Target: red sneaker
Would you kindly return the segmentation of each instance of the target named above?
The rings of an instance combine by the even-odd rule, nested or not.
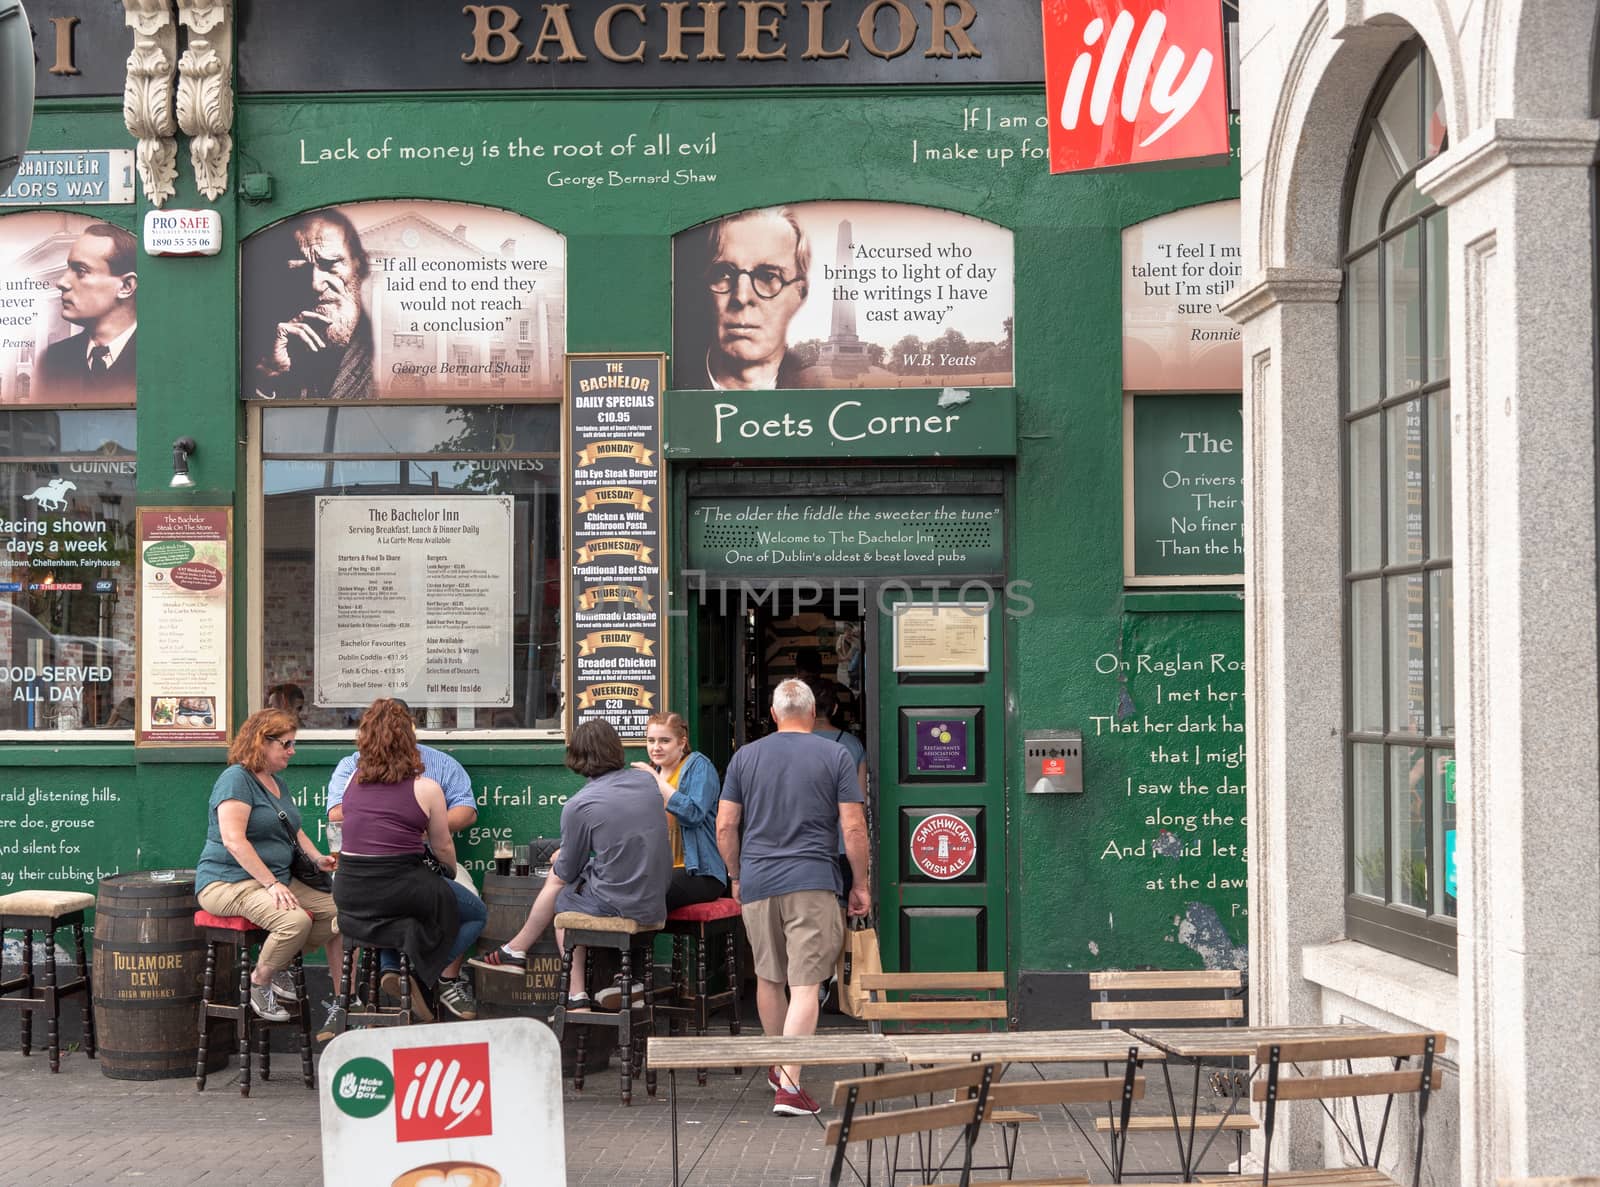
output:
[[[782,1090],[781,1074],[777,1065],[771,1065],[767,1070],[767,1081],[771,1089],[775,1092]]]
[[[778,1115],[795,1116],[815,1115],[820,1112],[820,1107],[816,1101],[802,1089],[798,1088],[792,1091],[780,1088],[776,1093],[773,1106],[773,1113]]]

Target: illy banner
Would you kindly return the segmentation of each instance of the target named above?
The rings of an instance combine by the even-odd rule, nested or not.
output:
[[[1043,0],[1043,30],[1052,173],[1224,157],[1230,152],[1222,0]]]

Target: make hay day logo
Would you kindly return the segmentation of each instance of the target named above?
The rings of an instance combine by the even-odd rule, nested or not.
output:
[[[334,1076],[333,1099],[338,1108],[347,1115],[358,1118],[368,1118],[376,1116],[387,1108],[395,1093],[393,1076],[389,1068],[374,1058],[358,1057],[345,1062]]]

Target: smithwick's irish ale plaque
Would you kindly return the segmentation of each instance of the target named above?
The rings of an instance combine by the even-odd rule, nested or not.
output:
[[[665,686],[665,626],[662,513],[665,490],[661,451],[664,356],[659,354],[568,355],[564,415],[566,551],[571,581],[566,647],[568,731],[587,720],[607,719],[625,741],[643,741],[646,719],[661,707]]]

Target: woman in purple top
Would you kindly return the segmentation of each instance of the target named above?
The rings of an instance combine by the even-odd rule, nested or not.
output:
[[[343,798],[343,842],[334,891],[342,932],[352,942],[377,949],[392,948],[406,952],[417,983],[412,994],[424,1019],[430,1019],[424,987],[437,986],[437,1002],[455,1014],[463,994],[458,982],[463,954],[476,939],[483,920],[461,921],[450,887],[424,864],[424,840],[438,861],[452,871],[457,857],[447,822],[444,792],[438,783],[422,775],[423,766],[410,713],[393,699],[379,698],[366,711],[357,731],[358,766]],[[398,973],[383,975],[385,993],[398,993]]]

